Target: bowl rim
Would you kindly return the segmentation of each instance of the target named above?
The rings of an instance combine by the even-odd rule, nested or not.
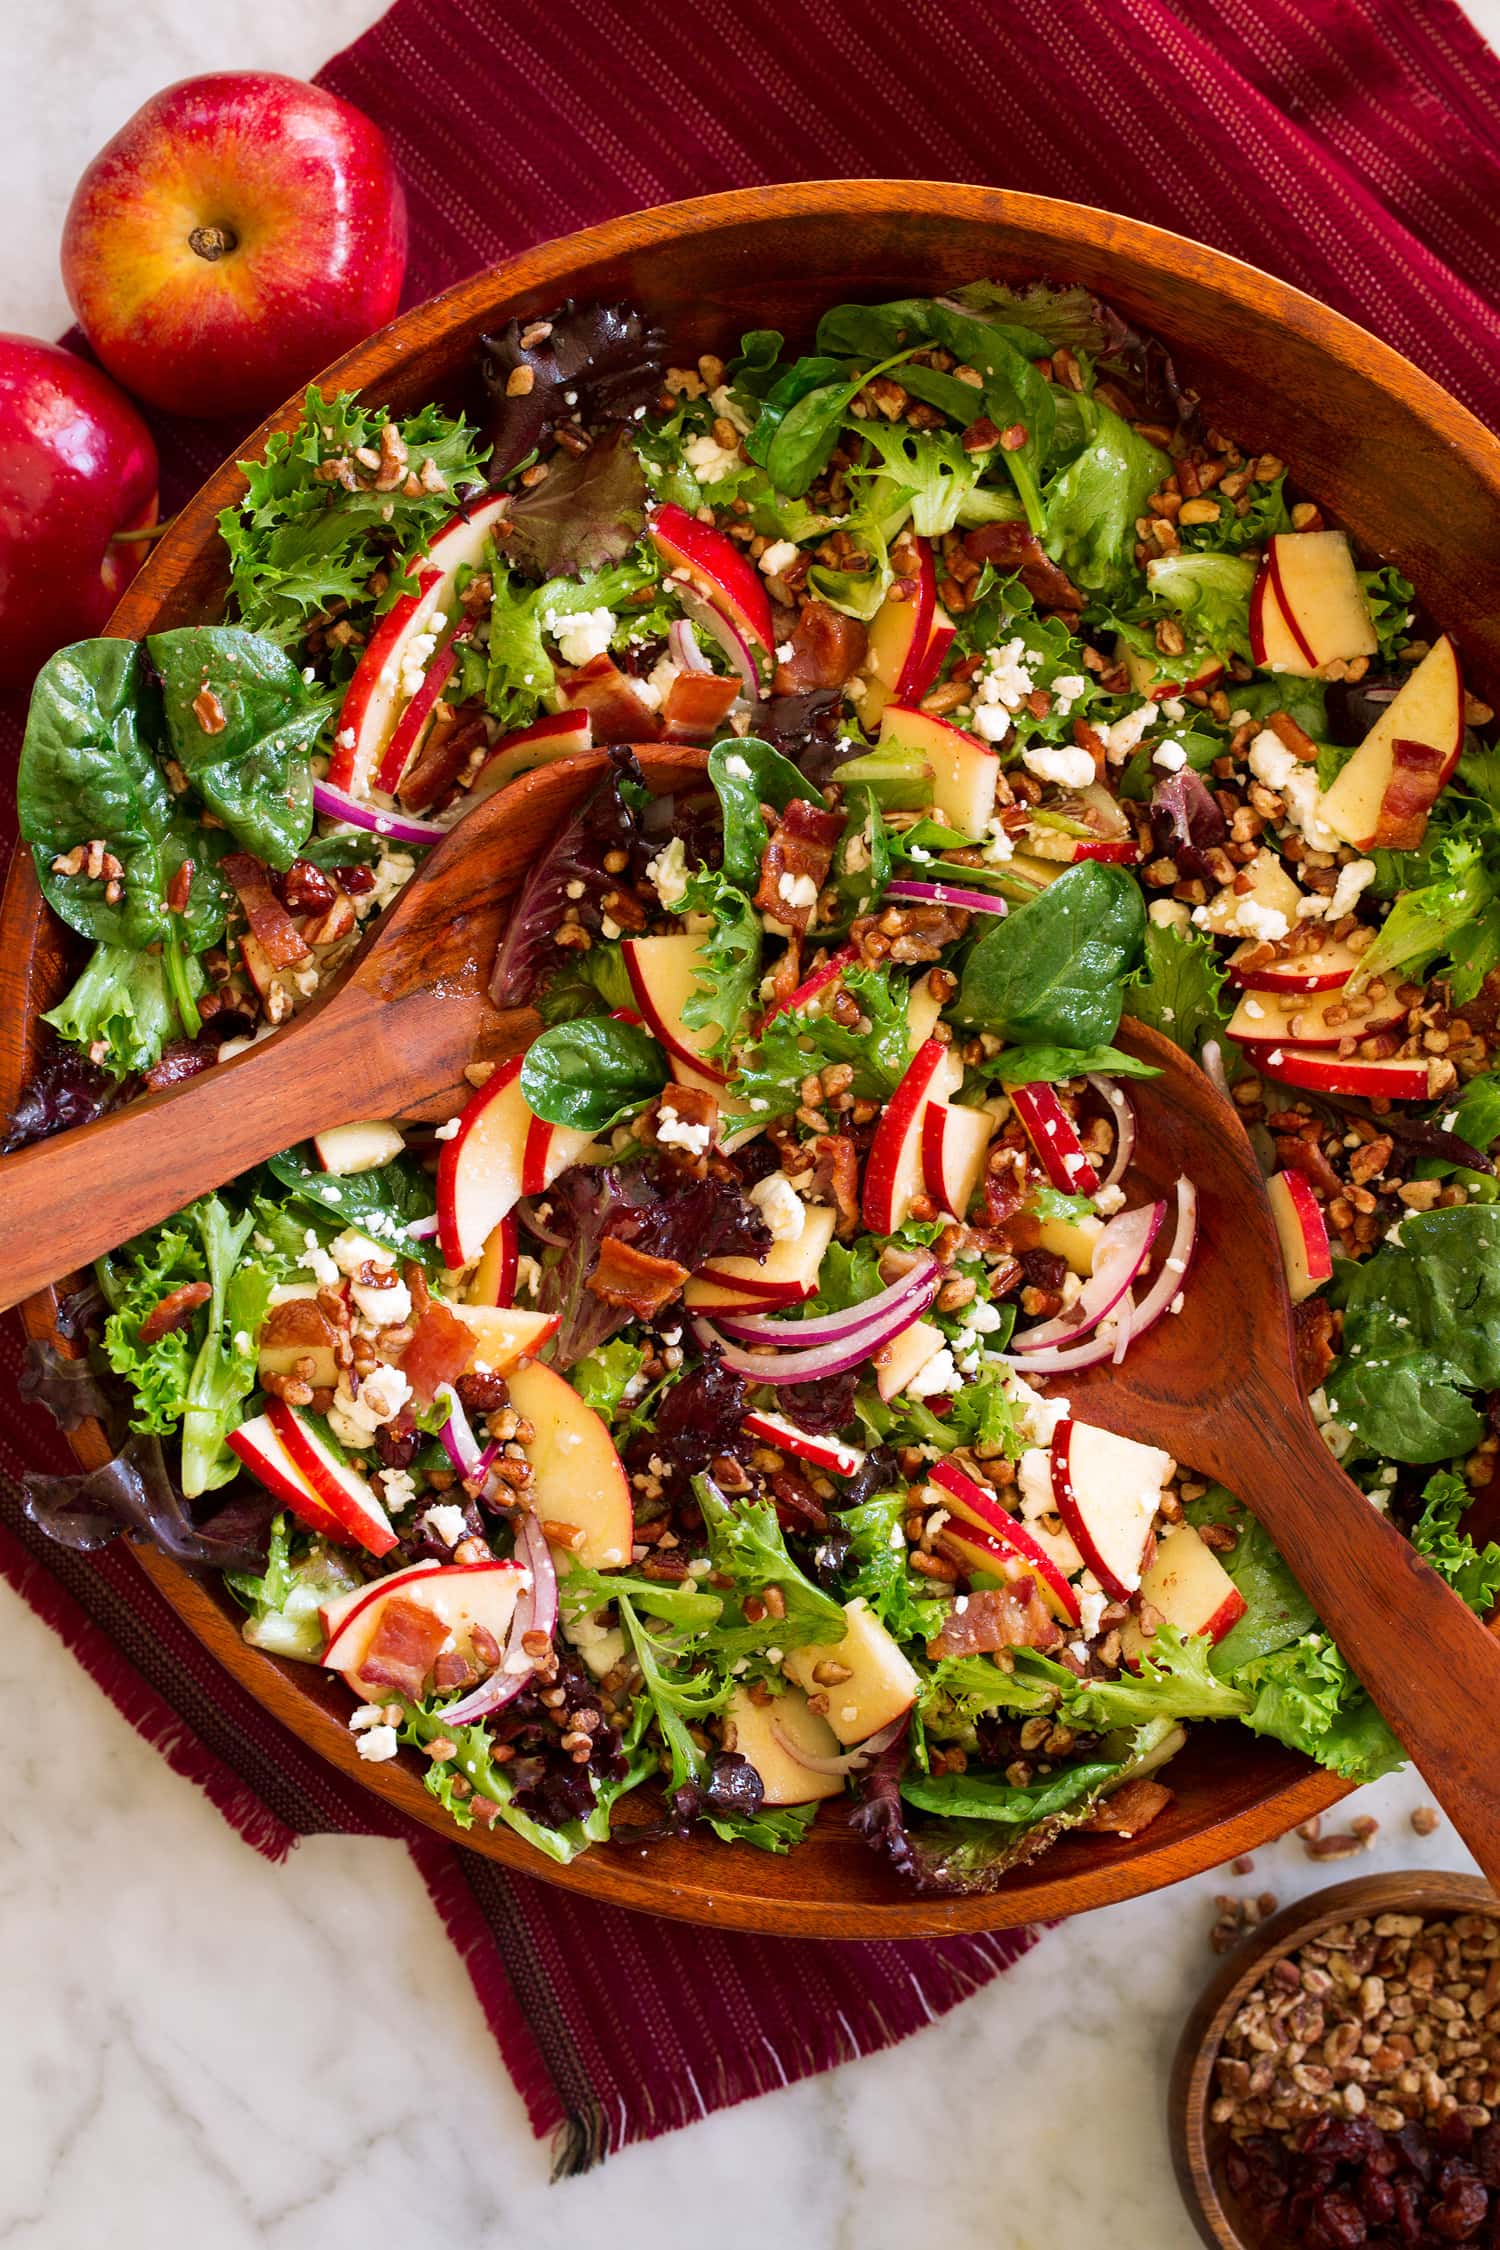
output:
[[[1500,510],[1500,444],[1468,410],[1394,349],[1305,293],[1203,243],[1094,206],[957,182],[870,179],[794,182],[661,204],[534,245],[414,306],[311,378],[323,387],[376,391],[420,341],[442,335],[456,354],[519,299],[552,296],[581,265],[693,235],[705,246],[756,220],[825,219],[833,208],[896,220],[913,213],[1024,229],[1047,245],[1065,274],[1069,255],[1121,256],[1138,276],[1187,277],[1259,322],[1281,324],[1324,356],[1336,357],[1423,420],[1435,443],[1457,452]],[[674,1883],[599,1847],[558,1869],[506,1830],[457,1832],[418,1780],[398,1764],[374,1767],[359,1760],[346,1729],[284,1680],[278,1661],[248,1648],[206,1584],[153,1551],[128,1550],[181,1619],[243,1686],[321,1756],[412,1820],[511,1869],[608,1902],[673,1917],[794,1936],[919,1938],[1004,1928],[1141,1895],[1248,1851],[1335,1803],[1348,1789],[1338,1777],[1288,1755],[1289,1778],[1256,1802],[1165,1844],[1120,1847],[1091,1838],[1086,1865],[1055,1851],[982,1898],[932,1899],[891,1885],[890,1901],[803,1895],[789,1887],[775,1897],[722,1895],[707,1860],[698,1884]],[[245,490],[238,459],[260,457],[271,434],[297,421],[301,388],[242,441],[186,502],[122,598],[105,630],[117,638],[142,636],[187,564],[211,551],[218,513]],[[29,852],[16,852],[0,910],[0,962],[30,961],[43,910]],[[57,1338],[57,1294],[49,1289],[28,1300],[21,1312],[28,1336]],[[69,1436],[78,1457],[90,1466],[108,1453],[96,1423]],[[14,1023],[18,1051],[34,1028],[34,1011],[24,1005],[29,969],[16,982],[23,1001]]]

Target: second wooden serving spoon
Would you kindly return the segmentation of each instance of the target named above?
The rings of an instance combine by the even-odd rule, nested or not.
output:
[[[1132,1086],[1140,1121],[1135,1172],[1160,1195],[1184,1174],[1198,1190],[1199,1239],[1180,1304],[1132,1348],[1124,1365],[1057,1379],[1091,1421],[1164,1448],[1249,1501],[1352,1667],[1437,1794],[1492,1883],[1500,1879],[1500,1766],[1489,1744],[1488,1716],[1500,1706],[1500,1643],[1336,1466],[1303,1399],[1280,1249],[1257,1161],[1237,1112],[1176,1046],[1127,1018],[1119,1042],[1161,1072]],[[256,1163],[319,1130],[364,1118],[450,1115],[468,1091],[464,1066],[520,1047],[535,1019],[494,1011],[485,994],[506,905],[532,863],[604,770],[599,756],[544,767],[477,808],[434,853],[361,946],[340,980],[291,1024],[241,1057],[99,1121],[0,1161],[0,1236],[6,1246],[0,1304],[15,1304]],[[702,782],[703,753],[648,748],[638,755],[657,791]]]

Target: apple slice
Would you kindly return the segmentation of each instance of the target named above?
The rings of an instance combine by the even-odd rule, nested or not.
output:
[[[1267,1192],[1277,1229],[1292,1303],[1299,1304],[1331,1278],[1333,1269],[1331,1249],[1324,1215],[1308,1179],[1300,1171],[1288,1170],[1273,1175],[1267,1183]]]
[[[1239,1042],[1262,1046],[1286,1039],[1301,1047],[1336,1047],[1347,1038],[1362,1039],[1404,1020],[1407,1007],[1392,992],[1368,1002],[1367,1012],[1361,1012],[1361,1003],[1346,1000],[1343,986],[1302,994],[1247,991],[1240,1000],[1226,1028],[1229,1036]]]
[[[391,1162],[402,1153],[405,1144],[401,1131],[392,1123],[381,1121],[364,1121],[327,1129],[313,1135],[313,1144],[321,1168],[333,1176],[348,1176],[379,1168]]]
[[[380,756],[375,775],[375,787],[394,796],[429,724],[448,681],[456,667],[463,645],[473,636],[476,620],[467,617],[461,620],[445,645],[434,654],[423,675],[421,685],[407,701]]]
[[[1246,907],[1265,914],[1280,915],[1283,926],[1278,936],[1297,926],[1299,905],[1303,894],[1277,853],[1263,847],[1239,872],[1245,888],[1228,888],[1216,894],[1204,909],[1200,926],[1215,936],[1251,937],[1261,943],[1259,934],[1245,926],[1248,919],[1244,912]]]
[[[890,1633],[870,1611],[863,1597],[856,1597],[845,1603],[846,1635],[836,1644],[807,1644],[787,1651],[783,1669],[807,1694],[828,1696],[827,1722],[842,1745],[858,1744],[906,1713],[913,1706],[920,1684],[919,1677]],[[831,1662],[846,1668],[849,1676],[830,1689],[817,1680],[818,1667]]]
[[[502,1648],[510,1631],[516,1604],[528,1574],[513,1560],[496,1558],[476,1563],[444,1565],[417,1564],[324,1606],[320,1613],[327,1637],[321,1663],[342,1673],[351,1689],[364,1700],[381,1701],[390,1692],[387,1686],[361,1678],[361,1664],[367,1659],[389,1604],[399,1598],[431,1613],[447,1629],[460,1653],[471,1654],[473,1633],[481,1628]]]
[[[1332,938],[1306,953],[1283,955],[1267,963],[1255,964],[1255,957],[1262,949],[1262,941],[1247,939],[1229,958],[1227,966],[1231,980],[1244,990],[1303,994],[1331,990],[1346,984],[1360,957],[1343,940]]]
[[[1260,668],[1305,676],[1309,670],[1304,651],[1281,608],[1270,565],[1268,560],[1262,566],[1253,584],[1248,609],[1249,635],[1253,660]]]
[[[227,1433],[226,1443],[251,1472],[306,1528],[340,1545],[351,1544],[351,1536],[344,1523],[329,1509],[292,1458],[269,1416],[262,1413]]]
[[[1247,1045],[1243,1051],[1257,1072],[1305,1090],[1358,1097],[1416,1101],[1428,1098],[1428,1059],[1424,1056],[1379,1059],[1339,1056],[1327,1048],[1286,1045]]]
[[[919,757],[929,765],[933,773],[932,791],[937,817],[967,838],[983,838],[994,809],[1000,763],[998,751],[942,719],[894,702],[884,708],[880,721],[879,750]]]
[[[262,1388],[272,1389],[274,1378],[302,1376],[314,1391],[335,1389],[338,1379],[335,1328],[316,1302],[317,1285],[282,1285],[273,1289],[257,1345],[257,1372]]]
[[[955,1106],[946,1101],[930,1100],[923,1113],[922,1142],[923,1179],[927,1195],[941,1208],[960,1220],[965,1216],[983,1175],[987,1154],[996,1127],[987,1110]]]
[[[452,516],[431,538],[427,555],[416,562],[417,592],[401,596],[379,622],[343,697],[327,779],[333,788],[360,793],[368,787],[403,705],[409,700],[404,683],[405,658],[417,636],[429,631],[435,613],[452,614],[459,570],[480,564],[493,526],[510,510],[511,495],[499,492]]]
[[[1044,1602],[1061,1623],[1077,1628],[1081,1618],[1078,1601],[1065,1576],[1025,1527],[999,1501],[993,1491],[968,1476],[949,1459],[934,1463],[930,1483],[939,1488],[951,1515],[985,1533],[1008,1557],[1011,1565],[1004,1574],[1012,1578],[1024,1572],[1033,1576]]]
[[[1052,1086],[1042,1083],[1004,1086],[1005,1092],[1028,1135],[1051,1185],[1071,1195],[1093,1195],[1099,1188],[1099,1174],[1083,1149],[1074,1125]]]
[[[929,1038],[913,1057],[881,1115],[866,1159],[862,1197],[863,1222],[869,1232],[889,1236],[903,1224],[915,1199],[923,1192],[923,1113],[929,1099],[947,1089],[946,1075],[953,1067],[949,1049],[935,1038]]]
[[[338,1458],[312,1425],[279,1398],[267,1405],[267,1416],[295,1467],[349,1536],[379,1558],[399,1543],[384,1508],[366,1478],[353,1464]]]
[[[945,617],[941,628],[937,624],[936,573],[930,543],[914,536],[909,540],[917,555],[917,575],[896,580],[870,624],[865,665],[865,686],[853,692],[865,731],[873,733],[888,701],[918,701],[937,666],[928,669],[928,649],[935,636],[947,631],[948,641],[952,636]]]
[[[475,1332],[473,1367],[508,1377],[521,1359],[537,1354],[556,1332],[561,1316],[515,1306],[501,1306],[472,1301],[451,1304],[449,1308]]]
[[[1057,1426],[1051,1446],[1052,1482],[1058,1511],[1085,1561],[1112,1600],[1125,1600],[1139,1587],[1147,1542],[1172,1463],[1166,1452],[1091,1425],[1064,1418]]]
[[[1279,609],[1305,663],[1300,668],[1310,673],[1337,660],[1347,662],[1378,653],[1379,643],[1346,535],[1341,530],[1276,534],[1268,541],[1267,562]]]
[[[1362,849],[1378,840],[1383,825],[1408,819],[1412,788],[1420,776],[1422,791],[1436,775],[1436,785],[1426,802],[1450,779],[1461,755],[1464,725],[1464,692],[1458,650],[1446,634],[1433,644],[1320,799],[1319,810],[1323,819],[1346,841]],[[1410,749],[1398,764],[1398,743],[1441,754],[1439,762],[1413,764]]]
[[[621,950],[635,999],[647,1027],[669,1053],[720,1085],[727,1076],[708,1056],[721,1035],[719,1026],[709,1024],[694,1028],[685,1024],[683,1011],[698,990],[705,968],[701,939],[691,934],[625,939]]]
[[[582,1535],[581,1543],[567,1550],[581,1563],[598,1571],[625,1567],[631,1559],[634,1508],[628,1478],[606,1424],[563,1377],[538,1359],[515,1366],[506,1376],[512,1406],[532,1425],[535,1435],[526,1448],[532,1469],[535,1513],[548,1537],[561,1524]]]
[[[766,1311],[776,1306],[804,1301],[816,1294],[819,1269],[833,1236],[837,1213],[829,1206],[807,1205],[802,1231],[794,1240],[774,1241],[763,1262],[747,1256],[718,1257],[706,1263],[684,1287],[683,1303],[694,1310],[735,1309]]]
[[[518,1265],[519,1244],[517,1223],[512,1213],[499,1221],[487,1239],[469,1287],[469,1301],[478,1306],[508,1307],[513,1305]]]
[[[1245,1613],[1247,1605],[1230,1575],[1191,1525],[1180,1524],[1164,1535],[1141,1581],[1141,1600],[1149,1603],[1185,1638],[1205,1636],[1215,1643],[1222,1639]],[[1122,1646],[1128,1659],[1135,1661],[1150,1650],[1151,1640],[1141,1633],[1138,1620],[1132,1615],[1121,1629]]]
[[[800,1763],[777,1735],[812,1758],[838,1758],[842,1746],[823,1716],[812,1710],[802,1689],[791,1687],[764,1705],[757,1705],[744,1687],[735,1687],[724,1710],[725,1740],[756,1769],[763,1785],[763,1804],[774,1807],[813,1803],[842,1794],[845,1780],[840,1773],[821,1772]]]
[[[517,1056],[500,1065],[460,1113],[457,1131],[442,1144],[436,1184],[441,1248],[446,1266],[455,1270],[476,1261],[490,1235],[520,1197],[527,1137],[533,1116],[520,1091],[519,1080],[523,1057]]]
[[[863,1450],[834,1438],[815,1434],[800,1428],[775,1413],[755,1410],[746,1414],[743,1427],[769,1445],[836,1475],[852,1476],[863,1466],[866,1456]]]
[[[1038,1246],[1063,1258],[1070,1271],[1085,1279],[1092,1274],[1096,1247],[1104,1226],[1102,1218],[1085,1214],[1075,1218],[1050,1217],[1039,1221]]]
[[[845,971],[858,963],[858,953],[851,944],[841,948],[807,977],[785,999],[773,1000],[762,1019],[761,1029],[782,1012],[807,1013],[828,999]]]
[[[946,1343],[946,1338],[934,1324],[918,1319],[892,1337],[874,1353],[872,1363],[876,1371],[877,1389],[882,1400],[888,1402],[905,1389],[908,1383]]]
[[[1124,664],[1133,691],[1140,697],[1158,701],[1200,690],[1211,691],[1222,677],[1228,659],[1212,650],[1190,653],[1184,661],[1138,651],[1120,638],[1114,648],[1115,660]],[[1177,672],[1169,676],[1173,664],[1179,665]]]
[[[498,791],[519,775],[562,758],[587,752],[593,748],[592,720],[588,709],[573,709],[545,715],[528,727],[508,735],[497,742],[476,776],[467,798],[469,805]]]
[[[532,1114],[523,1148],[521,1189],[524,1196],[538,1195],[562,1172],[580,1160],[586,1151],[594,1146],[595,1136],[589,1131],[552,1124]]]
[[[648,518],[647,534],[670,569],[680,572],[715,610],[728,617],[754,646],[763,663],[770,663],[775,643],[771,604],[763,579],[743,551],[722,532],[702,522],[674,503],[658,506]]]

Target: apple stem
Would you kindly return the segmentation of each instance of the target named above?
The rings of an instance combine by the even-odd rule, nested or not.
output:
[[[232,229],[219,225],[198,226],[190,231],[188,239],[191,249],[208,262],[214,262],[237,249],[237,238]]]
[[[166,518],[138,528],[117,531],[111,535],[111,543],[143,542],[154,541],[170,529],[175,518]]]

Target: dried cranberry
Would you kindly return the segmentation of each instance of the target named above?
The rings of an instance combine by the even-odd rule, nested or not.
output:
[[[759,1771],[740,1753],[724,1751],[714,1755],[704,1793],[705,1807],[712,1812],[752,1816],[760,1810],[764,1799],[764,1785]]]
[[[473,1372],[460,1375],[456,1388],[460,1402],[467,1411],[484,1414],[497,1411],[507,1406],[509,1395],[504,1378],[493,1371]]]
[[[339,867],[330,871],[337,879],[345,893],[351,898],[367,894],[374,887],[375,877],[371,868],[362,864],[353,864]]]
[[[1423,2202],[1422,2190],[1418,2182],[1409,2178],[1395,2182],[1393,2188],[1394,2214],[1402,2250],[1418,2250],[1423,2240],[1422,2212]]]
[[[1020,1253],[1020,1263],[1027,1282],[1034,1287],[1051,1292],[1062,1288],[1068,1270],[1064,1259],[1058,1254],[1039,1249],[1032,1249]]]
[[[1360,2206],[1368,2220],[1377,2224],[1384,2224],[1392,2218],[1395,2208],[1394,2192],[1389,2180],[1368,2164],[1362,2168],[1358,2187]]]
[[[1451,2183],[1440,2202],[1429,2211],[1427,2221],[1429,2232],[1443,2242],[1466,2242],[1476,2234],[1487,2213],[1489,2198],[1483,2186],[1471,2176]]]
[[[1364,2215],[1351,2197],[1339,2191],[1331,2191],[1313,2201],[1304,2239],[1308,2250],[1359,2250],[1368,2240],[1368,2228]]]
[[[334,883],[324,871],[304,859],[295,859],[284,874],[272,876],[273,885],[285,906],[293,913],[324,913],[333,905],[336,895]]]
[[[375,1450],[382,1467],[401,1470],[409,1468],[419,1447],[420,1438],[408,1409],[404,1408],[393,1421],[378,1426],[375,1432]]]

